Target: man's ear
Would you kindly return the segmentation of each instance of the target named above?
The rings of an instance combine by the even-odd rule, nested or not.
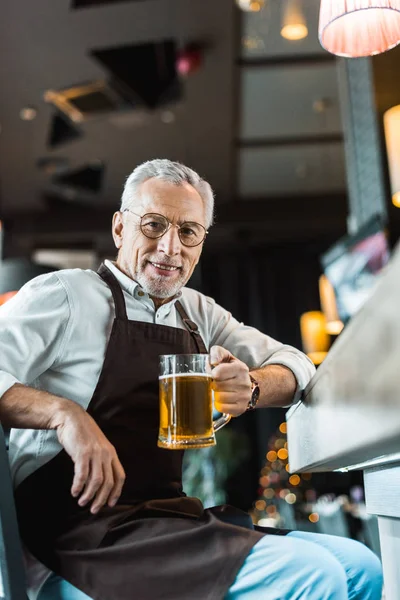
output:
[[[117,249],[120,249],[122,245],[123,237],[124,224],[123,219],[123,214],[119,211],[114,213],[112,223],[112,233],[114,242]]]

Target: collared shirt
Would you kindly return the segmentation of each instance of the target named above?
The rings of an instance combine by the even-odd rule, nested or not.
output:
[[[86,409],[91,399],[100,374],[115,312],[111,291],[107,285],[93,270],[72,269],[42,275],[29,282],[8,302],[0,308],[0,398],[15,383],[25,384],[77,402]],[[175,298],[156,309],[151,299],[137,283],[124,274],[111,261],[105,261],[122,286],[129,319],[186,329],[174,305],[178,297],[190,319],[195,322],[207,347],[215,345],[222,346],[248,365],[250,369],[270,364],[281,364],[292,370],[298,382],[298,388],[293,401],[297,401],[299,394],[314,373],[314,367],[306,356],[291,346],[282,344],[253,328],[240,323],[212,299],[192,289],[184,288]],[[57,454],[61,448],[54,430],[12,429],[10,439],[10,465],[15,486]]]
[[[0,309],[0,396],[15,383],[22,383],[76,401],[86,409],[92,396],[102,368],[106,347],[115,313],[111,291],[107,285],[94,271],[74,269],[60,271],[39,276],[24,286],[19,293]],[[105,262],[117,278],[123,290],[129,319],[185,328],[174,305],[178,297],[190,319],[196,323],[207,348],[216,345],[223,346],[252,369],[269,364],[281,364],[292,370],[298,382],[298,389],[293,400],[295,402],[314,372],[314,366],[304,354],[292,347],[281,343],[253,328],[240,323],[227,311],[210,298],[186,287],[172,300],[155,309],[153,302],[140,285],[121,272],[112,262]],[[10,454],[12,473],[16,485],[53,456],[60,448],[54,431],[12,430]]]

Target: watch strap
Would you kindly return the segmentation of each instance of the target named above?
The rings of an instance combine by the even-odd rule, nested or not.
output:
[[[252,387],[252,391],[251,398],[249,402],[246,410],[249,411],[253,410],[256,408],[259,398],[260,394],[260,390],[258,382],[255,379],[251,374],[249,374]]]

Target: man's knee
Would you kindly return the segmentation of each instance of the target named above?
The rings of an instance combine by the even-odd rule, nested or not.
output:
[[[308,541],[286,537],[287,542],[283,548],[284,556],[282,567],[276,587],[280,590],[279,600],[347,600],[347,583],[345,571],[338,560],[326,549]],[[268,590],[267,581],[264,589]]]
[[[352,561],[347,573],[349,584],[353,591],[354,598],[357,600],[380,600],[381,596],[383,581],[382,565],[378,557],[364,545],[353,540],[348,540],[351,545],[351,551]]]
[[[327,550],[311,543],[306,543],[303,547],[303,551],[301,557],[296,557],[299,564],[299,575],[302,574],[299,578],[298,585],[298,595],[293,597],[303,599],[309,598],[313,600],[347,600],[347,580],[345,572],[339,561]]]
[[[345,571],[338,560],[327,550],[310,541],[287,536],[265,536],[254,548],[239,573],[226,598],[230,600],[292,600],[347,600],[347,583]]]

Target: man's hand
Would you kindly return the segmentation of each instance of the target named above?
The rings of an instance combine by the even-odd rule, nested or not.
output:
[[[120,496],[125,479],[125,472],[118,458],[115,448],[107,439],[92,417],[77,404],[68,401],[68,407],[64,407],[58,411],[52,420],[51,426],[56,429],[59,441],[74,463],[74,477],[71,489],[72,496],[77,497],[81,494],[77,504],[84,506],[91,502],[90,512],[95,514],[107,503],[110,507],[115,505]]]
[[[105,503],[113,507],[120,496],[125,479],[125,473],[115,450],[91,416],[79,405],[71,400],[54,395],[47,392],[16,383],[2,395],[0,405],[0,419],[9,427],[40,429],[53,429],[57,431],[58,439],[74,463],[74,478],[72,483],[71,492],[74,497],[80,496],[78,502],[81,507],[91,502],[91,512],[96,514]]]
[[[251,397],[251,392],[252,386],[247,365],[235,357],[227,350],[219,346],[213,346],[210,351],[210,362],[213,367],[212,371],[213,383],[215,395],[215,407],[219,412],[231,414],[233,416],[238,416],[245,412]]]

